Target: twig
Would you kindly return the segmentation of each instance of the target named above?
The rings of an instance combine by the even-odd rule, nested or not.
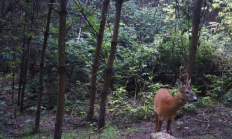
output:
[[[53,5],[59,5],[59,3],[54,3],[56,2],[52,3],[48,3],[47,1],[45,1],[48,5],[48,6],[52,8],[52,10],[58,13],[60,12],[51,6]]]
[[[75,108],[77,104],[75,104],[72,109],[71,115],[71,119],[74,120],[73,114],[74,108]]]
[[[221,116],[215,115],[216,117],[222,118],[223,120],[225,120],[225,122],[228,122],[230,125],[232,125],[232,123],[223,117],[220,117]],[[232,127],[232,126],[231,126]]]
[[[83,9],[84,8],[80,7],[80,3],[78,1],[78,4],[75,0],[74,2],[79,9],[80,9],[80,13],[82,14],[84,18],[87,22],[94,32],[96,34],[98,34],[98,32],[97,32],[89,21],[84,12],[83,13]]]
[[[14,118],[15,126],[17,129],[17,122]]]
[[[208,121],[202,121],[189,116],[187,117],[196,121],[201,122],[208,123]]]
[[[220,117],[226,121],[224,122],[228,122],[231,126],[232,124],[231,122],[230,122],[226,119],[222,117]]]
[[[186,15],[188,19],[190,19],[190,15],[180,6],[178,1],[176,0],[177,5],[178,9],[179,7],[181,11]]]
[[[72,109],[71,116],[72,121],[74,119],[72,115],[73,115],[73,113],[74,109],[77,104],[73,104],[72,102],[67,99],[67,96],[72,92],[68,92],[68,93],[69,94],[65,95],[65,100],[67,100],[70,104],[74,105]]]
[[[203,115],[205,119],[207,119],[208,122],[207,125],[206,129],[208,129],[210,125],[209,124],[210,120],[208,120],[208,119],[204,114],[205,111],[209,110],[208,109],[208,108],[204,111],[203,110],[203,114],[201,115]]]
[[[130,113],[123,119],[122,120],[123,123],[124,121],[129,119],[129,117],[133,114],[131,113]]]
[[[8,6],[5,12],[6,13],[3,13],[0,17],[1,18],[3,18],[14,6],[20,2],[20,0],[17,1],[11,5]]]
[[[203,114],[201,115],[203,115],[205,119],[207,119],[208,122],[210,122],[206,116],[204,114],[205,111],[209,110],[208,109],[208,108],[204,111],[203,110]]]

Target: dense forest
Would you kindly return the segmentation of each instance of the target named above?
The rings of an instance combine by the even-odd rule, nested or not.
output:
[[[187,103],[179,110],[172,124],[172,132],[174,137],[183,138],[232,138],[232,21],[232,0],[226,0],[111,0],[30,0],[0,0],[0,138],[23,138],[27,139],[42,138],[78,138],[135,139],[147,139],[155,130],[154,96],[160,88],[168,88],[174,97],[178,92],[177,81],[186,79],[181,72],[185,71],[191,81],[191,88],[197,97],[199,102]]]

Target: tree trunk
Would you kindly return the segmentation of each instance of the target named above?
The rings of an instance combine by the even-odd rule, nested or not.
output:
[[[5,5],[6,1],[4,0],[2,1],[1,2],[1,15],[3,15],[5,11]]]
[[[14,98],[14,94],[15,88],[14,89],[15,83],[15,67],[13,65],[13,73],[12,86],[12,102]]]
[[[90,95],[90,108],[89,110],[87,119],[90,120],[92,120],[94,116],[94,107],[96,92],[96,82],[97,74],[99,63],[100,53],[102,45],[102,44],[104,33],[106,21],[106,17],[108,8],[110,1],[111,0],[104,0],[103,3],[102,16],[102,20],[101,20],[99,32],[97,38],[97,44],[95,52],[95,56],[93,65],[91,82]]]
[[[24,62],[23,74],[23,78],[22,83],[23,84],[21,94],[20,109],[21,114],[23,112],[24,102],[24,96],[26,87],[27,77],[28,64],[29,60],[29,49],[32,36],[31,38],[31,35],[28,39],[26,36],[27,43],[27,47],[25,47],[26,51],[25,52],[25,58],[23,62]]]
[[[62,129],[64,110],[64,106],[65,98],[64,96],[66,84],[65,80],[66,74],[65,55],[65,45],[66,27],[66,20],[67,12],[66,8],[67,4],[67,0],[61,0],[60,3],[59,22],[59,28],[58,53],[58,87],[57,104],[56,121],[55,126],[54,139],[61,139],[62,133]]]
[[[32,17],[31,14],[31,12],[32,14],[34,9],[32,5],[32,11],[25,11],[25,28],[24,28],[25,30],[26,32],[25,32],[24,37],[25,41],[24,46],[24,61],[22,61],[24,64],[23,63],[22,82],[21,99],[20,104],[20,110],[21,114],[23,112],[24,102],[24,95],[26,87],[27,79],[27,75],[29,59],[30,47],[32,36],[31,34],[26,34],[26,33],[31,33],[31,31],[29,31],[27,32],[26,30],[29,30],[27,29],[32,28],[32,24],[28,19]],[[26,3],[29,3],[30,1],[31,0],[26,0]]]
[[[194,65],[197,48],[197,45],[199,37],[198,35],[199,29],[200,19],[201,11],[203,0],[197,0],[197,4],[196,2],[194,13],[193,18],[192,34],[190,48],[190,50],[188,62],[187,71],[189,75],[189,79],[191,79],[193,72]]]
[[[23,42],[23,50],[21,62],[20,71],[19,82],[18,93],[18,97],[17,106],[20,106],[20,102],[21,90],[23,78],[23,73],[24,69],[23,71],[24,64],[25,52],[25,48],[24,50],[25,46],[25,39],[26,39],[24,35]]]
[[[115,23],[114,28],[113,35],[112,39],[111,46],[110,54],[106,69],[105,70],[105,77],[103,89],[101,93],[100,111],[99,115],[98,124],[98,128],[101,128],[105,126],[105,111],[106,101],[108,93],[108,91],[112,74],[113,69],[113,65],[115,57],[116,49],[118,38],[119,25],[120,19],[121,11],[123,0],[117,0],[116,7]]]
[[[80,20],[80,25],[78,26],[80,26],[77,37],[77,42],[78,44],[81,36],[82,27],[82,24],[84,20],[84,19],[83,15]],[[87,8],[89,4],[89,0],[86,0],[85,5],[86,9]]]
[[[47,44],[47,42],[49,34],[49,29],[51,17],[52,9],[52,4],[54,1],[55,0],[50,0],[50,2],[48,14],[47,18],[46,29],[44,33],[44,40],[42,50],[40,63],[40,67],[39,84],[39,92],[37,106],[36,114],[35,127],[35,132],[37,133],[39,129],[40,117],[41,111],[41,107],[43,92],[44,90],[43,83],[44,67],[45,55]]]

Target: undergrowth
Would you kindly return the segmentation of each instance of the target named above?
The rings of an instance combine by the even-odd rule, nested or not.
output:
[[[84,131],[80,131],[74,132],[76,131],[67,132],[62,134],[62,139],[90,139],[88,138],[95,139],[100,139],[98,138],[105,139],[115,139],[122,138],[124,135],[126,139],[126,136],[132,132],[137,131],[139,130],[135,127],[126,129],[119,129],[117,126],[113,125],[108,125],[106,128],[102,129],[99,131],[94,130],[93,127],[90,127],[88,128]],[[39,134],[33,135],[26,137],[22,138],[25,139],[41,139],[45,138],[47,139],[51,139],[54,137],[47,137],[47,134],[46,134],[42,133],[44,134]]]

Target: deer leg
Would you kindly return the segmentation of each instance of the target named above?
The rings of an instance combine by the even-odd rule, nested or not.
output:
[[[156,123],[155,132],[157,132],[159,122],[157,121],[159,121],[158,116],[159,115],[155,112]]]
[[[166,129],[168,134],[169,132],[170,136],[171,134],[172,136],[171,125],[172,120],[168,120],[167,123],[167,128]]]
[[[158,122],[160,123],[158,123],[158,127],[157,132],[160,132],[162,127],[163,121],[161,121],[160,118]]]

